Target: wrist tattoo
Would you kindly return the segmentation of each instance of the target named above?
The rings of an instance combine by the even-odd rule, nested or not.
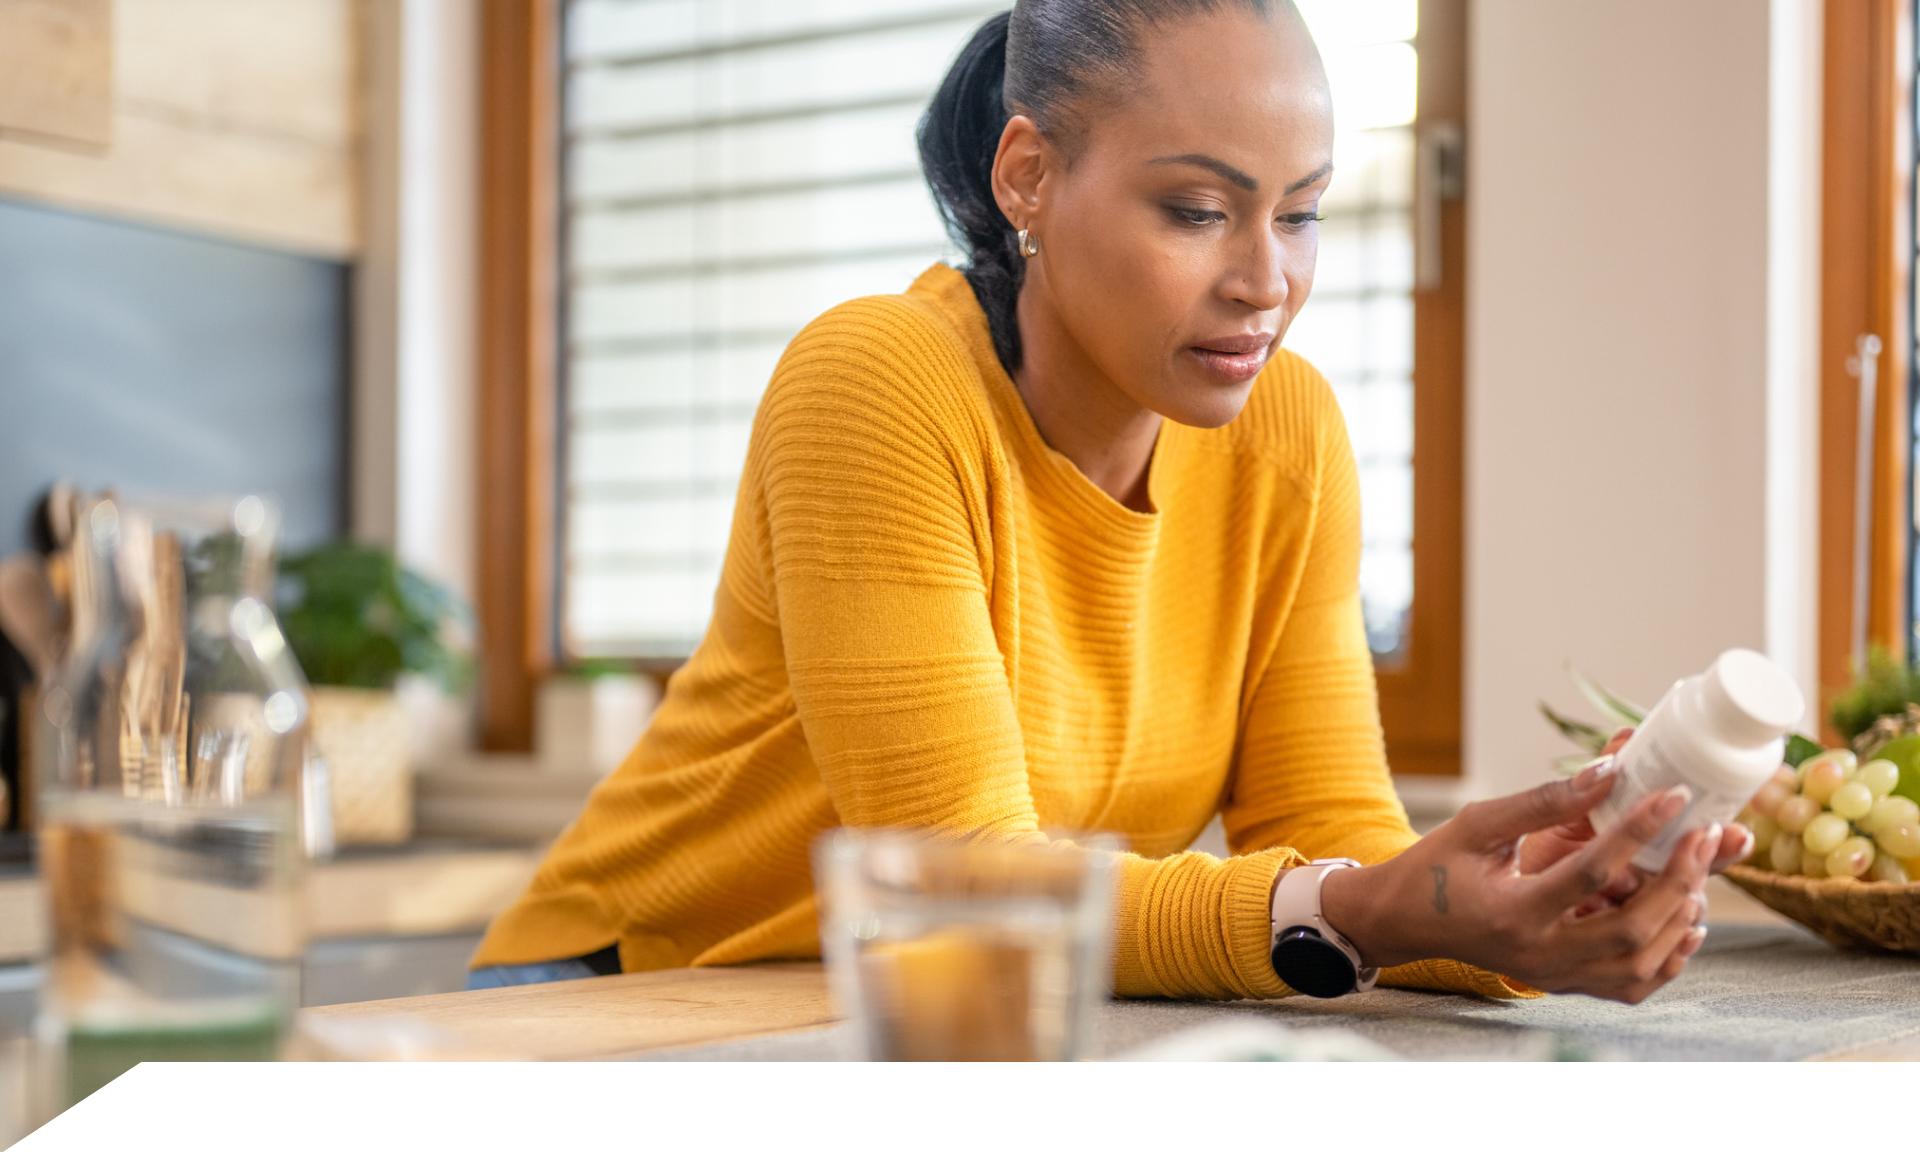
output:
[[[1447,872],[1445,866],[1432,866],[1430,870],[1434,885],[1432,901],[1434,909],[1439,913],[1443,915],[1448,912],[1448,900],[1446,892]]]

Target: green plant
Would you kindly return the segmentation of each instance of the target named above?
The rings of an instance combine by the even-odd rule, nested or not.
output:
[[[563,671],[566,676],[583,680],[593,680],[635,674],[635,665],[632,660],[613,657],[586,657],[568,665]]]
[[[384,548],[341,542],[284,557],[276,594],[276,610],[287,641],[310,681],[318,685],[390,690],[402,674],[411,673],[433,680],[450,693],[463,692],[472,680],[472,661],[462,634],[471,635],[471,610],[448,589],[403,566]]]
[[[1554,764],[1563,772],[1575,771],[1590,758],[1599,755],[1619,727],[1638,727],[1648,710],[1607,691],[1568,664],[1568,674],[1582,694],[1612,725],[1605,728],[1578,720],[1556,710],[1544,701],[1537,702],[1540,712],[1562,735],[1581,748],[1583,752],[1555,758]],[[1804,760],[1823,751],[1817,742],[1799,733],[1789,733],[1783,761],[1796,767]]]
[[[1910,704],[1920,703],[1920,668],[1897,659],[1883,649],[1876,647],[1869,651],[1866,668],[1860,671],[1854,683],[1833,701],[1829,717],[1834,728],[1851,741],[1874,726],[1882,716],[1904,716]]]
[[[1554,764],[1563,772],[1576,771],[1585,761],[1599,755],[1617,728],[1638,726],[1647,710],[1601,688],[1568,664],[1567,671],[1577,688],[1612,725],[1605,728],[1578,720],[1557,711],[1544,701],[1539,701],[1537,706],[1544,717],[1567,739],[1581,748],[1583,752],[1555,758]]]

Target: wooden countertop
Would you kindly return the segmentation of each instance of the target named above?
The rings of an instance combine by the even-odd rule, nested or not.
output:
[[[835,1021],[821,965],[794,963],[723,969],[683,969],[308,1009],[302,1012],[303,1032],[313,1055],[325,1058],[371,1059],[606,1060],[689,1052],[708,1046],[785,1037],[796,1040]],[[1887,1035],[1810,1054],[1815,1061],[1920,1060],[1920,1033],[1890,1025]],[[1217,1018],[1225,1005],[1117,1001],[1108,1011],[1148,1010],[1186,1015],[1193,1025]],[[803,1043],[777,1058],[809,1058],[821,1045]],[[1399,996],[1431,1001],[1420,994],[1387,992],[1368,997]],[[1160,1028],[1177,1031],[1178,1017],[1166,1017]]]
[[[302,1021],[317,1022],[313,1037],[342,1056],[376,1058],[392,1055],[464,1056],[492,1059],[588,1060],[614,1058],[663,1049],[757,1037],[825,1025],[834,1020],[822,967],[817,962],[702,969],[675,969],[520,987],[444,994],[304,1009]],[[362,1023],[375,1026],[398,1025],[407,1030],[386,1041],[353,1027]]]
[[[368,1059],[390,1058],[591,1060],[623,1058],[774,1039],[783,1058],[816,1059],[825,1046],[806,1034],[836,1021],[821,966],[814,963],[784,963],[713,969],[677,969],[530,986],[328,1006],[302,1012],[303,1029],[318,1055]],[[1766,986],[1766,978],[1738,967],[1757,945],[1774,954],[1774,964],[1814,962],[1826,949],[1755,904],[1714,892],[1712,924],[1748,943],[1734,942],[1731,953],[1713,958],[1720,974],[1702,973],[1694,994],[1723,995]],[[1822,1060],[1920,1059],[1920,1004],[1900,990],[1920,991],[1893,962],[1895,996],[1884,1019],[1822,1046],[1802,1045],[1794,1053]],[[1290,1024],[1372,1023],[1404,1013],[1423,1016],[1430,1030],[1436,1011],[1468,1016],[1489,1011],[1482,1002],[1389,990],[1345,1002],[1278,1002],[1286,1007],[1266,1017]],[[1107,1017],[1126,1016],[1139,1029],[1168,1031],[1213,1019],[1237,1006],[1118,1000],[1106,1008]],[[1638,1030],[1643,1019],[1650,1036],[1674,1026],[1649,1004],[1637,1010],[1608,1006],[1614,1028]],[[1553,1027],[1555,997],[1534,1011],[1542,1027]]]

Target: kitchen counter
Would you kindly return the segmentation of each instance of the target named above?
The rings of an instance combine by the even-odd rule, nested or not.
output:
[[[311,867],[309,895],[310,935],[316,940],[329,940],[476,933],[525,886],[540,860],[540,849],[515,845],[491,845],[469,841],[424,839],[389,847],[354,847]],[[45,945],[46,924],[38,878],[25,864],[0,867],[0,965],[27,962],[39,956]]]
[[[1416,1059],[1628,1058],[1633,1059],[1920,1059],[1920,958],[1837,951],[1795,926],[1777,921],[1712,923],[1708,941],[1681,979],[1637,1008],[1572,996],[1511,1003],[1384,989],[1342,1000],[1205,1003],[1115,1000],[1102,1005],[1095,1052],[1110,1058],[1201,1025],[1254,1022],[1300,1029],[1337,1027],[1398,1055]],[[728,969],[678,969],[525,987],[331,1006],[303,1013],[313,1036],[342,1056],[532,1059],[835,1059],[846,1054],[847,1031],[837,1023],[818,964],[771,964]]]

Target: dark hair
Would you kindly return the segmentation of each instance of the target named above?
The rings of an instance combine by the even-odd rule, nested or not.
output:
[[[1242,7],[1264,16],[1284,0],[1017,0],[1012,10],[989,17],[960,52],[919,123],[917,140],[922,168],[952,239],[967,253],[966,277],[988,320],[996,353],[1010,374],[1019,367],[1022,355],[1015,309],[1026,266],[1015,233],[993,196],[990,173],[1001,134],[1013,113],[1027,115],[1071,159],[1083,136],[1088,89],[1115,90],[1138,63],[1140,29],[1227,7]]]

